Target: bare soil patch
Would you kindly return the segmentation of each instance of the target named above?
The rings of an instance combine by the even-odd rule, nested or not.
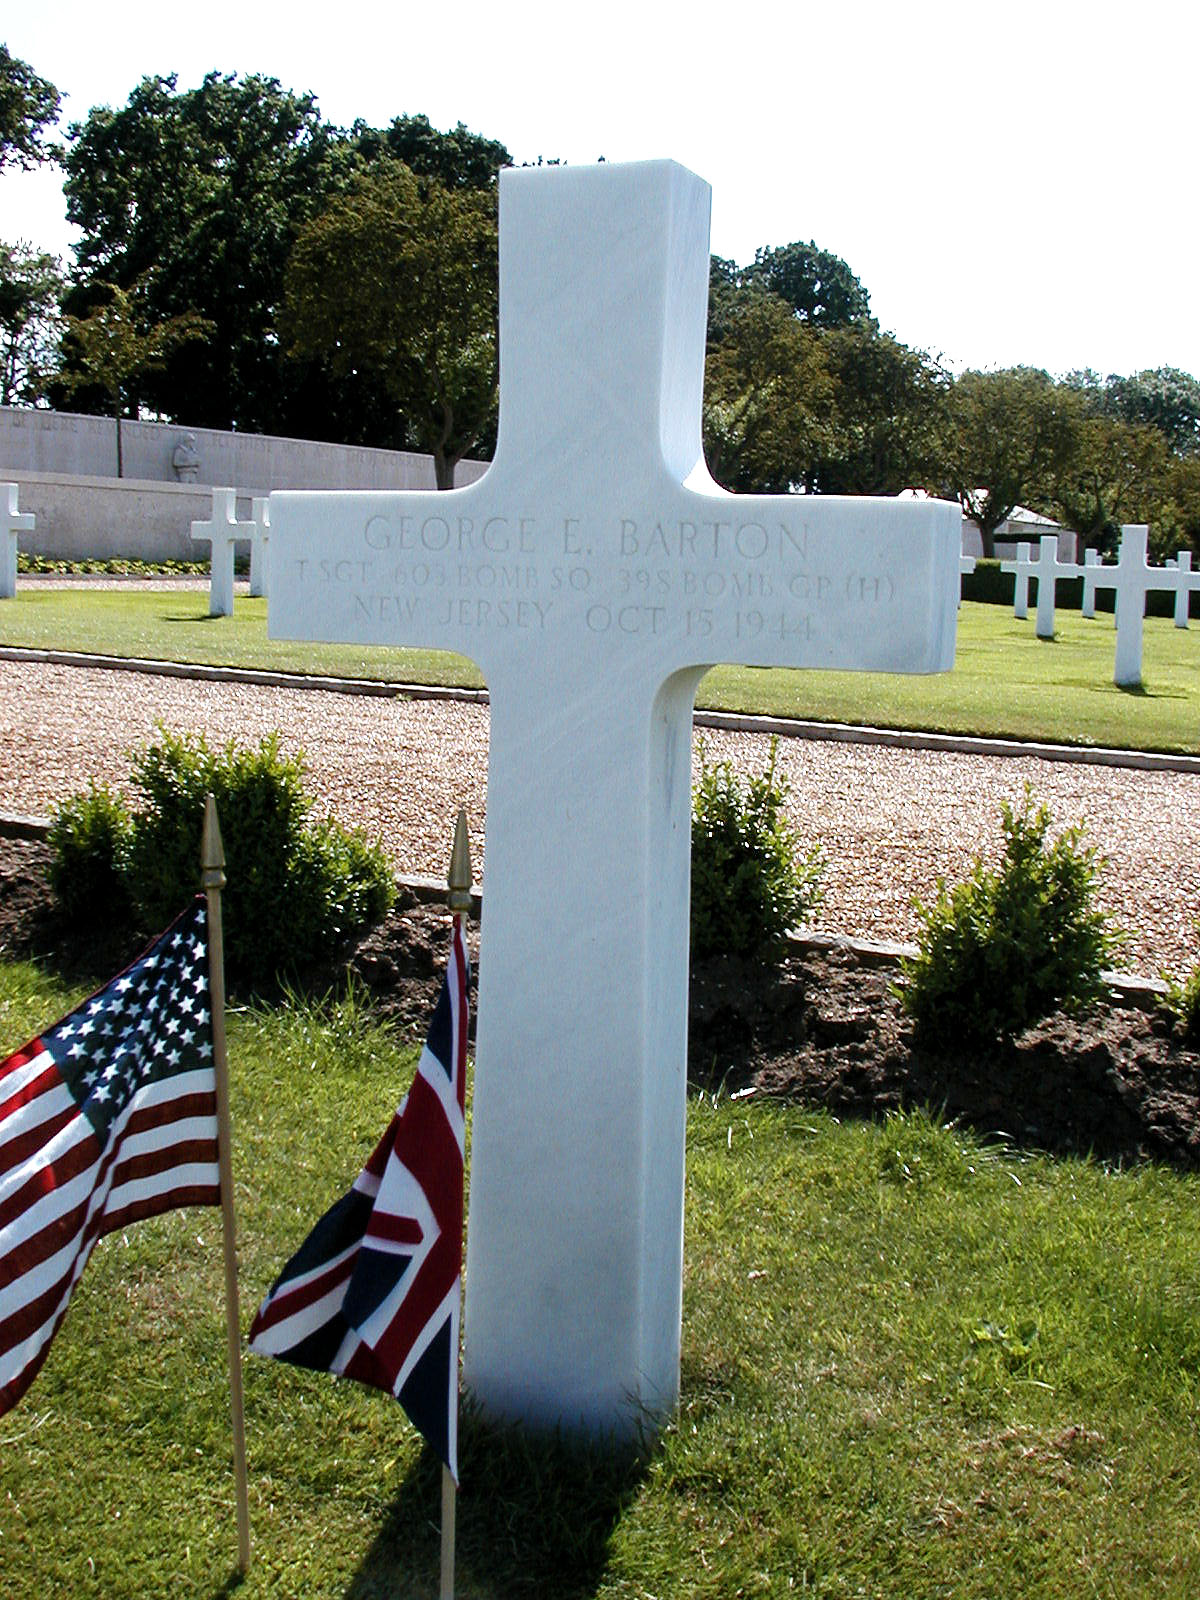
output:
[[[895,971],[866,965],[847,952],[796,952],[775,972],[727,956],[695,965],[692,974],[689,1031],[689,1071],[697,1083],[739,1094],[774,1097],[821,1106],[839,1116],[882,1117],[892,1110],[925,1106],[982,1134],[1017,1146],[1127,1165],[1147,1158],[1187,1169],[1200,1168],[1200,1052],[1184,1047],[1166,1015],[1113,1005],[1082,1019],[1055,1018],[987,1055],[919,1048],[894,993]],[[112,928],[100,906],[92,925],[66,924],[56,911],[45,876],[50,852],[41,841],[0,838],[0,952],[36,958],[70,977],[100,981],[130,961],[138,945],[128,929]],[[381,1014],[415,1040],[421,1036],[437,997],[447,949],[447,916],[403,893],[385,923],[351,947],[332,953],[326,969],[304,975],[305,986],[318,991],[338,986],[350,972],[365,986]]]

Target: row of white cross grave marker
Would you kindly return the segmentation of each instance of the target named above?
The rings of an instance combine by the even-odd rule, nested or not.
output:
[[[236,508],[237,494],[234,488],[220,487],[213,489],[212,515],[208,521],[194,521],[191,525],[192,540],[209,542],[211,549],[210,574],[210,616],[229,616],[233,613],[235,546],[240,541],[250,541],[249,593],[252,597],[268,595],[270,517],[268,497],[253,498],[251,502],[251,520],[238,522]]]
[[[5,502],[3,524],[0,528],[0,598],[14,598],[16,591],[19,534],[34,531],[35,519],[32,513],[20,513],[18,509],[19,497],[19,486],[15,483],[0,484],[0,492]]]
[[[211,543],[210,615],[229,616],[233,612],[235,544],[240,541],[250,542],[250,596],[267,595],[270,523],[268,498],[253,498],[251,521],[237,521],[235,488],[214,488],[211,519],[191,523],[191,538]],[[16,592],[19,534],[34,532],[35,516],[18,512],[19,486],[15,483],[0,484],[0,496],[7,502],[0,530],[0,598],[13,598]]]
[[[1084,564],[1058,561],[1056,535],[1042,536],[1037,560],[1031,560],[1029,543],[1018,543],[1016,560],[1000,562],[1002,572],[1014,574],[1014,614],[1019,620],[1027,618],[1029,579],[1038,580],[1036,634],[1041,639],[1054,639],[1055,595],[1058,580],[1083,577],[1081,614],[1094,619],[1096,590],[1115,590],[1115,623],[1117,632],[1114,681],[1119,687],[1136,687],[1142,680],[1143,623],[1147,593],[1155,590],[1175,593],[1174,621],[1177,628],[1187,628],[1191,593],[1200,589],[1200,573],[1191,572],[1191,551],[1183,551],[1159,569],[1147,562],[1148,528],[1144,525],[1124,525],[1117,564],[1110,566],[1102,564],[1097,550],[1087,549]]]

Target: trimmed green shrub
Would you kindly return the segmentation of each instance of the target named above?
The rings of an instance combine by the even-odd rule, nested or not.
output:
[[[254,989],[311,966],[349,936],[381,919],[394,897],[394,880],[382,847],[330,820],[310,820],[312,802],[303,789],[304,762],[280,755],[277,736],[270,735],[255,749],[230,745],[213,752],[202,737],[160,731],[159,740],[133,756],[131,776],[138,800],[110,857],[111,869],[122,880],[144,930],[163,926],[199,889],[201,837],[206,794],[215,796],[225,853],[227,882],[223,900],[226,962],[231,981]]]
[[[813,915],[824,897],[820,879],[826,865],[819,845],[803,852],[801,839],[782,814],[788,784],[776,771],[776,743],[773,739],[767,770],[743,784],[728,761],[709,765],[701,746],[701,774],[693,795],[691,872],[691,952],[696,959],[726,953],[771,960],[781,953],[787,931]]]
[[[53,854],[49,870],[50,886],[61,909],[70,918],[102,919],[117,926],[130,921],[133,907],[126,880],[127,860],[132,831],[131,819],[123,801],[106,786],[91,783],[87,791],[71,797],[55,812],[47,838]]]
[[[937,899],[929,906],[915,902],[921,921],[918,957],[903,963],[902,1003],[922,1036],[951,1044],[982,1045],[1012,1038],[1055,1011],[1082,1011],[1105,994],[1101,976],[1123,944],[1107,913],[1094,906],[1099,859],[1095,848],[1082,846],[1083,824],[1073,824],[1049,843],[1050,812],[1044,804],[1035,809],[1028,785],[1020,812],[1002,802],[1002,824],[1007,843],[1000,868],[991,872],[977,857],[970,876],[951,890],[939,879]]]
[[[1200,1048],[1200,962],[1197,962],[1188,976],[1181,981],[1167,977],[1167,992],[1163,1004],[1174,1019],[1185,1043]]]

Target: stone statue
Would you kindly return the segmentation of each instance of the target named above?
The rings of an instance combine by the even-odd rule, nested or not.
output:
[[[200,460],[196,447],[195,434],[187,433],[181,437],[172,454],[172,465],[178,482],[197,482]]]

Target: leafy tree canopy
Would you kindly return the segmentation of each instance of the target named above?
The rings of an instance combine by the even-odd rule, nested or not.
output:
[[[353,168],[352,152],[343,138],[321,121],[314,99],[284,91],[275,79],[209,74],[197,90],[177,91],[175,76],[144,78],[121,109],[93,108],[84,122],[71,125],[64,161],[68,219],[82,229],[73,312],[85,313],[99,283],[128,290],[141,281],[146,315],[157,322],[193,311],[211,321],[214,336],[205,344],[178,348],[149,382],[143,398],[162,413],[201,425],[287,432],[299,425],[296,374],[289,373],[274,329],[284,267],[295,233]]]
[[[448,189],[490,189],[496,187],[499,169],[512,164],[512,158],[504,144],[472,132],[460,121],[453,129],[443,133],[435,129],[425,115],[395,117],[387,129],[377,130],[357,121],[351,129],[350,138],[368,166],[384,156],[400,161],[418,176],[435,178]]]
[[[45,140],[46,131],[56,123],[61,101],[59,92],[52,83],[40,77],[27,63],[11,54],[6,44],[0,44],[0,171],[13,166],[28,170],[53,156]]]
[[[65,344],[71,370],[58,381],[67,393],[96,386],[107,396],[117,422],[117,476],[122,475],[120,418],[128,409],[137,415],[139,387],[162,370],[171,354],[182,346],[206,338],[212,326],[191,309],[170,319],[154,320],[143,304],[149,297],[147,280],[141,280],[130,291],[108,284],[108,297],[85,317],[69,316]]]
[[[1157,558],[1183,548],[1190,548],[1200,564],[1200,456],[1174,459],[1169,465],[1157,516],[1151,530],[1153,552]]]
[[[778,296],[790,306],[797,317],[816,328],[829,328],[843,326],[869,316],[869,296],[860,281],[842,258],[810,242],[796,242],[776,248],[757,249],[754,262],[741,273],[743,285],[758,287]]]
[[[713,475],[729,489],[751,492],[786,492],[792,487],[809,486],[816,462],[831,449],[830,419],[833,412],[833,388],[817,334],[795,318],[777,296],[753,291],[741,295],[728,309],[723,339],[710,349],[706,367],[703,423],[706,458]]]
[[[495,435],[498,373],[498,238],[494,192],[447,188],[434,178],[418,178],[404,163],[382,158],[300,233],[287,269],[285,330],[292,351],[323,361],[335,378],[366,374],[386,391],[405,423],[414,446],[433,454],[439,487],[451,487],[456,463],[473,450],[489,452]]]
[[[165,416],[198,424],[396,447],[411,443],[411,427],[398,412],[394,394],[370,365],[338,363],[339,371],[281,336],[286,266],[297,237],[364,173],[395,167],[397,150],[406,154],[417,173],[453,191],[494,193],[497,169],[509,159],[505,146],[462,127],[441,134],[422,116],[398,117],[383,131],[358,123],[348,133],[323,122],[314,97],[286,92],[274,78],[212,74],[196,89],[180,91],[174,76],[145,78],[119,110],[101,106],[71,128],[66,160],[68,216],[82,231],[71,312],[84,315],[104,283],[127,289],[142,281],[145,308],[157,321],[195,311],[213,325],[208,342],[178,347],[146,382],[140,398]],[[332,263],[335,281],[346,265]]]
[[[1132,424],[1100,414],[1080,418],[1071,448],[1058,461],[1045,486],[1045,498],[1056,519],[1085,538],[1086,543],[1106,554],[1116,554],[1123,522],[1156,522],[1168,467],[1168,452],[1162,433],[1147,424]]]
[[[1069,457],[1077,439],[1081,410],[1077,397],[1065,386],[1055,384],[1043,370],[1023,367],[994,372],[967,371],[957,379],[949,396],[947,433],[941,448],[941,462],[934,487],[958,501],[980,528],[985,558],[994,555],[994,534],[1018,504],[1028,503],[1043,491]]]
[[[59,306],[65,283],[58,258],[20,242],[14,245],[0,243],[0,405],[33,404],[44,396],[49,379],[57,365],[60,328]]]
[[[928,356],[883,333],[870,315],[867,291],[841,258],[810,243],[759,250],[750,268],[716,256],[711,257],[705,425],[706,449],[714,475],[735,488],[759,492],[802,487],[808,492],[894,494],[929,475],[943,437],[947,376]]]
[[[940,441],[945,437],[949,376],[929,357],[881,331],[871,318],[820,331],[818,335],[832,386],[833,408],[829,431],[831,448],[817,464],[811,487],[825,493],[895,495],[908,486],[924,482],[939,459]]]
[[[1161,367],[1125,377],[1110,376],[1105,387],[1105,409],[1110,415],[1132,424],[1147,424],[1158,429],[1174,453],[1185,456],[1200,455],[1200,381],[1183,371],[1169,367]]]

